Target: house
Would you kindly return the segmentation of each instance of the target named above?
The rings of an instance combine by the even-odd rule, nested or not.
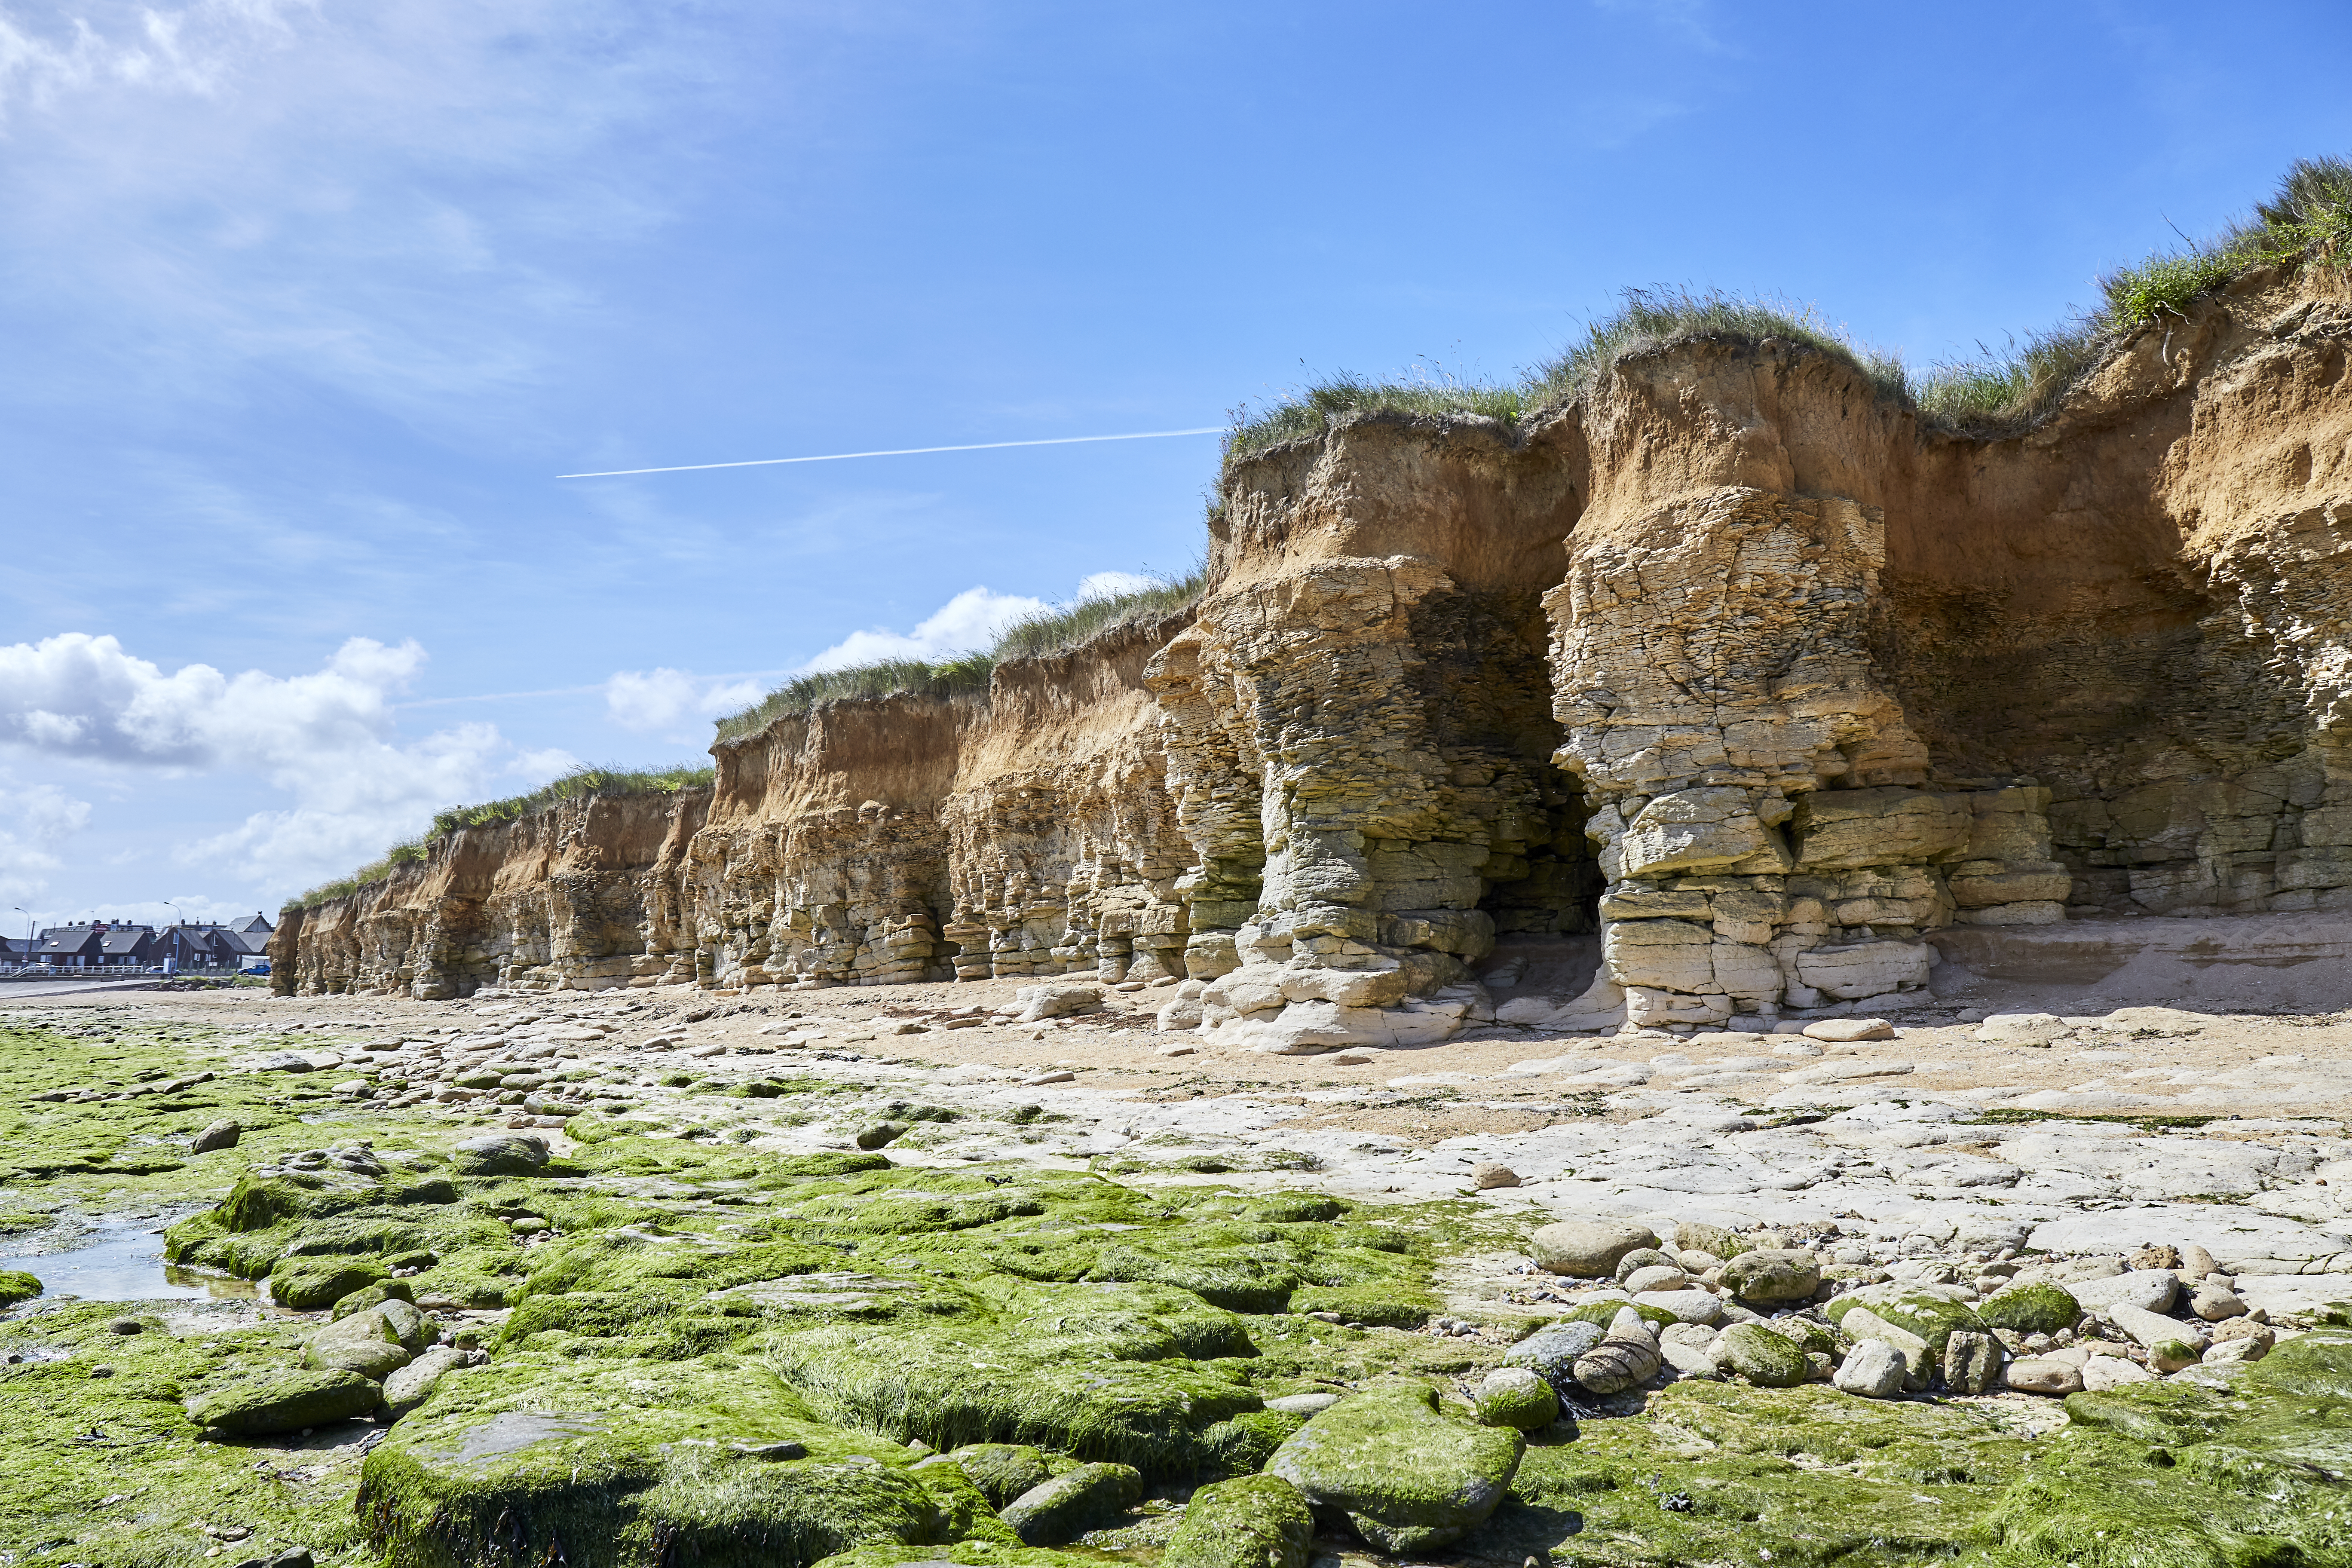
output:
[[[0,967],[13,967],[26,965],[35,962],[33,955],[37,939],[28,935],[24,938],[0,937]]]
[[[100,929],[100,963],[103,967],[142,969],[156,961],[156,933],[148,927],[117,925]]]
[[[86,923],[53,928],[41,931],[35,941],[33,962],[60,968],[97,967],[102,961],[102,944],[107,926]]]
[[[248,948],[253,952],[263,951],[274,927],[260,912],[256,915],[230,922],[228,929],[245,937],[258,939],[260,945]]]

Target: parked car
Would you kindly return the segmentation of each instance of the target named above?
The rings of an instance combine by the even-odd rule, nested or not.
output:
[[[271,963],[266,959],[239,971],[241,974],[258,976],[268,976],[271,973]]]

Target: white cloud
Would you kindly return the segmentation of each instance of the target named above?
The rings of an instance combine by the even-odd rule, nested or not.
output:
[[[670,731],[689,719],[709,720],[756,701],[764,690],[757,680],[697,677],[688,672],[665,667],[648,672],[619,671],[609,677],[604,688],[609,719],[622,727],[639,731]]]
[[[399,737],[388,699],[411,680],[426,656],[414,640],[396,646],[352,637],[313,674],[283,678],[255,670],[233,676],[198,663],[171,672],[127,652],[116,637],[75,633],[0,648],[0,744],[52,762],[93,763],[117,771],[251,773],[294,796],[292,807],[255,813],[239,828],[187,845],[177,857],[189,863],[227,858],[272,889],[285,892],[375,858],[388,843],[420,830],[437,807],[484,797],[495,779],[516,776],[528,788],[570,765],[568,752],[518,753],[492,724],[461,724],[410,742]]]
[[[21,784],[0,773],[0,821],[9,825],[0,828],[0,898],[11,905],[37,898],[48,887],[48,875],[63,865],[57,851],[63,841],[87,826],[91,813],[90,803],[73,798],[52,784]]]
[[[938,660],[953,655],[986,650],[1004,629],[1024,617],[1051,608],[1045,601],[1031,597],[998,594],[983,585],[962,591],[906,635],[881,628],[857,631],[811,658],[801,668],[807,672],[827,671],[890,659]]]

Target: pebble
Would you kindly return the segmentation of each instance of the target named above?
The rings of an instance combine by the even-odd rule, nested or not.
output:
[[[1044,1072],[1019,1079],[1021,1087],[1035,1087],[1074,1081],[1076,1074],[1067,1070]]]

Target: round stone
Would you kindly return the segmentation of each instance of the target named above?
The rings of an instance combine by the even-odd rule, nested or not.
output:
[[[1654,1247],[1658,1238],[1647,1227],[1628,1222],[1604,1221],[1566,1221],[1540,1227],[1530,1237],[1530,1251],[1538,1266],[1551,1273],[1576,1278],[1605,1278],[1612,1276],[1619,1260],[1636,1248]]]
[[[1476,1389],[1473,1401],[1482,1421],[1489,1426],[1512,1427],[1524,1432],[1538,1432],[1552,1425],[1559,1414],[1559,1397],[1545,1378],[1526,1368],[1507,1366],[1489,1373]]]

